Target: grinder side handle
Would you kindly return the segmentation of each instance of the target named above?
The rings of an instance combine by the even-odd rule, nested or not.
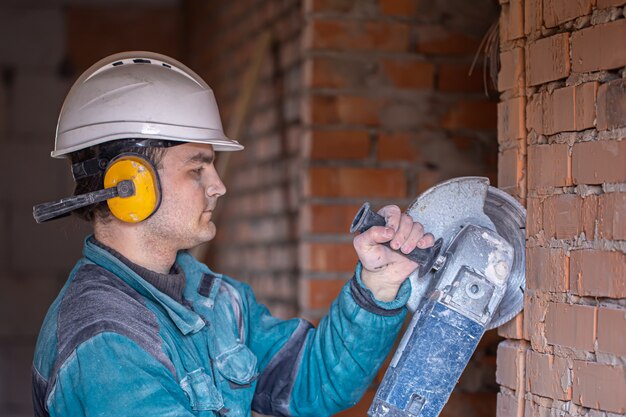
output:
[[[432,269],[433,265],[437,259],[442,245],[442,238],[436,240],[433,246],[426,249],[416,248],[407,255],[398,250],[397,252],[420,264],[419,269],[418,276],[422,277]],[[386,226],[385,218],[372,210],[370,205],[367,201],[362,206],[357,213],[351,225],[350,230],[351,233],[359,232],[362,233],[373,226]],[[389,242],[383,244],[391,249]]]

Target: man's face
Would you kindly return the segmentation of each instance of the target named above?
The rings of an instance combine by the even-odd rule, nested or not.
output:
[[[187,143],[167,149],[163,157],[161,165],[158,171],[160,178],[162,194],[161,205],[155,214],[141,224],[145,234],[149,234],[151,238],[157,238],[163,245],[177,250],[190,248],[210,240],[215,236],[216,230],[215,225],[211,220],[218,198],[226,193],[226,189],[215,169],[213,162],[215,154],[211,145]]]

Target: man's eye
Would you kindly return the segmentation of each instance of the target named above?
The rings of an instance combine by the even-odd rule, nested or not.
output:
[[[193,169],[192,172],[197,175],[200,175],[202,172],[204,168],[205,167],[198,167],[200,168]]]

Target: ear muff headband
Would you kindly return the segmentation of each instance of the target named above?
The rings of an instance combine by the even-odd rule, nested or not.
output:
[[[33,216],[38,224],[40,223],[67,215],[76,209],[106,201],[113,215],[120,220],[131,223],[135,223],[145,220],[157,210],[161,201],[161,192],[159,179],[157,171],[151,163],[140,155],[131,153],[124,153],[112,160],[106,168],[104,180],[104,189],[76,196],[67,197],[60,200],[37,205],[33,207]]]
[[[129,197],[115,197],[107,200],[108,207],[113,215],[124,222],[133,223],[141,222],[151,216],[159,207],[161,200],[161,193],[158,173],[151,163],[137,154],[125,153],[112,160],[106,170],[104,181],[105,188],[115,187],[122,181],[131,179],[135,188],[135,194]]]

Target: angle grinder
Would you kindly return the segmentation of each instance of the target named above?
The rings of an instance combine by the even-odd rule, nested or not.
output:
[[[459,177],[436,185],[419,196],[408,208],[407,214],[424,225],[424,229],[438,238],[433,246],[425,250],[417,249],[407,255],[421,265],[409,278],[412,288],[407,307],[414,314],[385,374],[368,412],[369,417],[438,417],[485,331],[506,323],[522,310],[525,281],[525,209],[510,195],[489,185],[489,179],[481,177]],[[386,220],[372,211],[369,204],[365,203],[358,212],[351,226],[351,232],[362,232],[375,225],[384,225]]]

